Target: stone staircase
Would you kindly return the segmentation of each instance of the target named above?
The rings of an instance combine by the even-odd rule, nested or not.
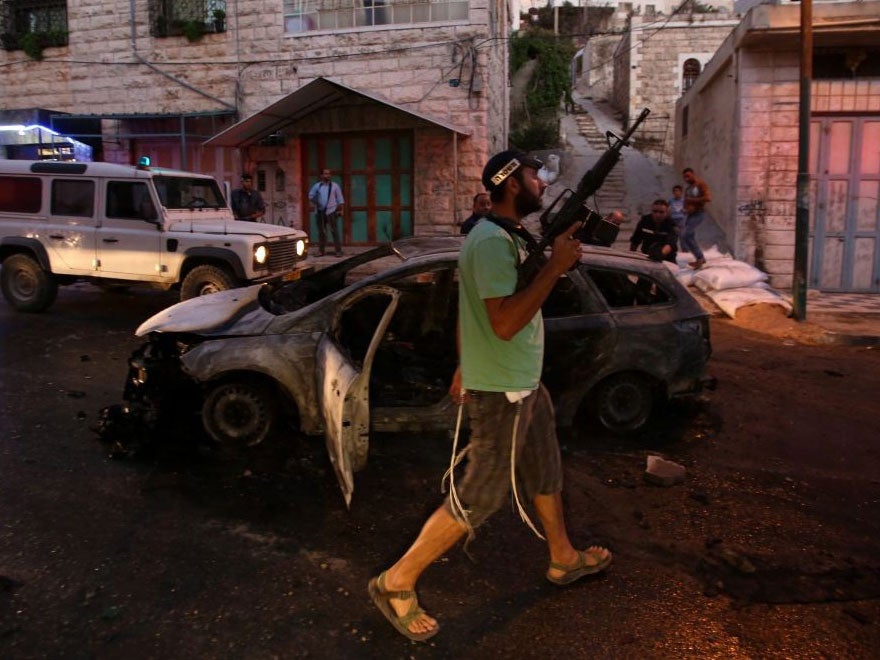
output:
[[[602,186],[594,198],[589,201],[589,205],[605,215],[613,210],[620,210],[624,213],[626,220],[613,247],[618,249],[629,250],[628,240],[639,218],[631,217],[626,206],[626,194],[622,157],[606,178]],[[600,131],[591,115],[587,113],[579,113],[574,117],[579,132],[585,139],[590,147],[596,150],[597,159],[608,147],[608,141],[605,135]]]

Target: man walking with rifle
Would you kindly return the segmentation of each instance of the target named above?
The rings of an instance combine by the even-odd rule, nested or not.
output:
[[[423,571],[457,542],[480,525],[505,502],[511,489],[524,521],[540,536],[519,501],[531,501],[547,542],[549,562],[546,579],[560,586],[606,569],[612,561],[611,552],[599,545],[578,551],[570,541],[563,516],[561,456],[556,436],[552,401],[540,381],[544,347],[541,306],[557,282],[580,257],[580,242],[571,236],[580,224],[572,223],[552,241],[552,252],[524,283],[517,269],[537,242],[519,224],[526,215],[540,209],[546,184],[537,177],[541,162],[521,152],[505,151],[491,158],[483,170],[482,183],[490,193],[493,212],[473,228],[465,242],[459,260],[460,281],[459,306],[460,369],[456,370],[450,394],[459,406],[467,399],[471,430],[467,467],[457,489],[452,478],[449,498],[428,519],[415,542],[395,564],[368,583],[373,602],[400,633],[412,640],[423,641],[437,633],[440,624],[419,606],[414,588]]]

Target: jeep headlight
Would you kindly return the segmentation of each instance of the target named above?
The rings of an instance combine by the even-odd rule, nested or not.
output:
[[[297,256],[302,257],[306,250],[306,242],[301,239],[296,241],[296,252]]]
[[[269,257],[269,247],[265,244],[261,244],[255,247],[253,255],[254,261],[254,268],[257,269],[263,267],[267,264]]]

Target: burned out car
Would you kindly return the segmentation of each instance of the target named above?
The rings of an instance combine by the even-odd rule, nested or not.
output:
[[[306,434],[324,434],[347,500],[352,492],[352,473],[365,465],[370,431],[408,431],[452,429],[456,410],[446,392],[457,363],[456,340],[459,237],[405,239],[357,255],[278,288],[264,285],[215,293],[173,305],[143,323],[136,332],[149,340],[133,354],[124,395],[127,407],[154,423],[173,422],[187,415],[195,416],[217,443],[243,445],[259,443],[285,418]],[[666,267],[638,254],[584,246],[580,264],[559,281],[543,307],[546,345],[543,379],[554,399],[558,425],[567,427],[587,411],[609,429],[625,432],[643,428],[660,402],[701,389],[710,352],[708,315]]]

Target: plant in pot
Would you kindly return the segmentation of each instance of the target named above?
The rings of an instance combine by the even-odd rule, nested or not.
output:
[[[41,32],[28,32],[23,34],[19,38],[19,46],[31,59],[39,61],[43,59],[43,49],[48,45],[45,37],[45,33]]]
[[[188,20],[183,23],[182,28],[184,36],[186,37],[188,41],[193,42],[200,40],[205,32],[205,23],[197,20]]]
[[[217,33],[225,32],[225,24],[226,14],[225,10],[218,8],[219,9],[214,9],[212,13],[213,19],[214,28]]]

